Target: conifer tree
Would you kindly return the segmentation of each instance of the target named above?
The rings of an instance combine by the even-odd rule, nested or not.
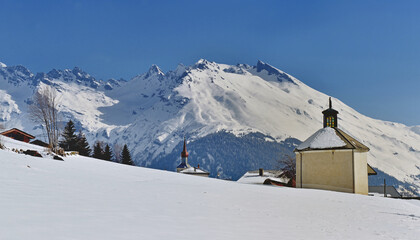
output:
[[[92,157],[95,158],[99,159],[103,159],[104,158],[104,154],[103,150],[101,146],[101,144],[98,140],[94,146],[93,153]]]
[[[111,161],[112,157],[112,153],[110,148],[108,144],[107,143],[103,154],[103,159],[109,161]]]
[[[134,162],[132,161],[130,153],[126,144],[125,144],[122,151],[122,164],[130,165],[134,165]]]
[[[77,149],[77,145],[78,139],[76,135],[75,134],[75,128],[74,124],[70,119],[69,121],[66,125],[62,134],[63,139],[64,140],[60,141],[59,146],[65,150],[66,151],[72,151],[70,150],[76,151]]]
[[[86,139],[85,135],[80,131],[78,136],[77,139],[78,139],[77,144],[77,150],[79,153],[79,155],[86,156],[90,156],[91,150],[89,144]]]

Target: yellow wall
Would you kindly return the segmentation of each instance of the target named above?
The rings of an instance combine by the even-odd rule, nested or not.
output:
[[[344,150],[322,150],[312,151],[296,152],[296,188],[309,188],[329,190],[362,194],[368,194],[367,156],[367,152],[353,152],[353,150],[346,149]]]
[[[367,170],[368,172],[367,165],[367,152],[354,152],[354,164],[355,184],[355,193],[368,195],[368,179]]]
[[[300,188],[302,187],[301,180],[301,158],[302,154],[299,152],[295,152],[296,156],[296,188]]]
[[[353,177],[352,154],[352,150],[327,150],[323,151],[309,151],[301,152],[296,154],[297,170],[296,181],[297,179],[297,187],[321,189],[345,192],[353,192]]]

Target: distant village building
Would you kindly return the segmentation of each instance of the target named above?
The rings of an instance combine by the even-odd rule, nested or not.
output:
[[[281,186],[285,186],[294,187],[293,179],[286,176],[285,172],[281,170],[265,170],[261,168],[261,169],[246,172],[237,182],[241,183],[250,184],[261,184],[268,185]]]
[[[43,147],[47,147],[50,145],[40,140],[37,139],[32,141],[29,143]]]
[[[296,159],[296,188],[310,188],[321,189],[352,193],[368,195],[368,172],[375,172],[367,163],[367,154],[369,148],[338,128],[338,120],[337,116],[338,112],[332,108],[331,97],[329,100],[329,108],[323,112],[323,123],[324,127],[316,132],[295,149]]]
[[[369,186],[369,194],[376,195],[374,194],[381,196],[385,195],[386,197],[401,198],[402,196],[395,188],[394,186]]]
[[[8,130],[0,133],[0,134],[11,138],[17,140],[22,141],[28,143],[29,143],[30,140],[35,138],[35,137],[23,131],[16,128],[15,128]]]
[[[191,167],[188,163],[188,157],[189,155],[187,151],[186,143],[186,139],[184,138],[183,150],[181,153],[181,162],[177,167],[177,172],[180,173],[193,175],[200,176],[208,177],[210,173],[199,168],[199,164],[197,167]]]
[[[209,176],[209,172],[203,170],[199,168],[199,166],[197,167],[193,167],[187,168],[181,171],[180,172],[180,173],[193,175],[207,177]]]

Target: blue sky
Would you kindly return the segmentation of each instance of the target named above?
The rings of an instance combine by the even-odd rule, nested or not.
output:
[[[257,60],[261,60],[293,75],[315,89],[338,98],[358,111],[371,117],[413,125],[420,125],[420,78],[420,1],[338,1],[270,1],[266,0],[252,1],[155,1],[38,1],[0,0],[0,61],[10,65],[22,64],[34,72],[46,72],[54,68],[60,69],[78,66],[99,79],[122,78],[128,79],[147,70],[151,64],[157,64],[165,71],[175,69],[178,63],[189,65],[202,58],[217,62],[231,64],[244,63],[255,65]]]

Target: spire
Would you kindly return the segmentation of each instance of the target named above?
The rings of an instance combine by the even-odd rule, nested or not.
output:
[[[329,97],[329,108],[332,109],[332,104],[331,97]]]
[[[189,154],[188,154],[186,146],[186,140],[184,136],[184,141],[183,150],[181,154],[182,159],[183,158],[187,158]]]

